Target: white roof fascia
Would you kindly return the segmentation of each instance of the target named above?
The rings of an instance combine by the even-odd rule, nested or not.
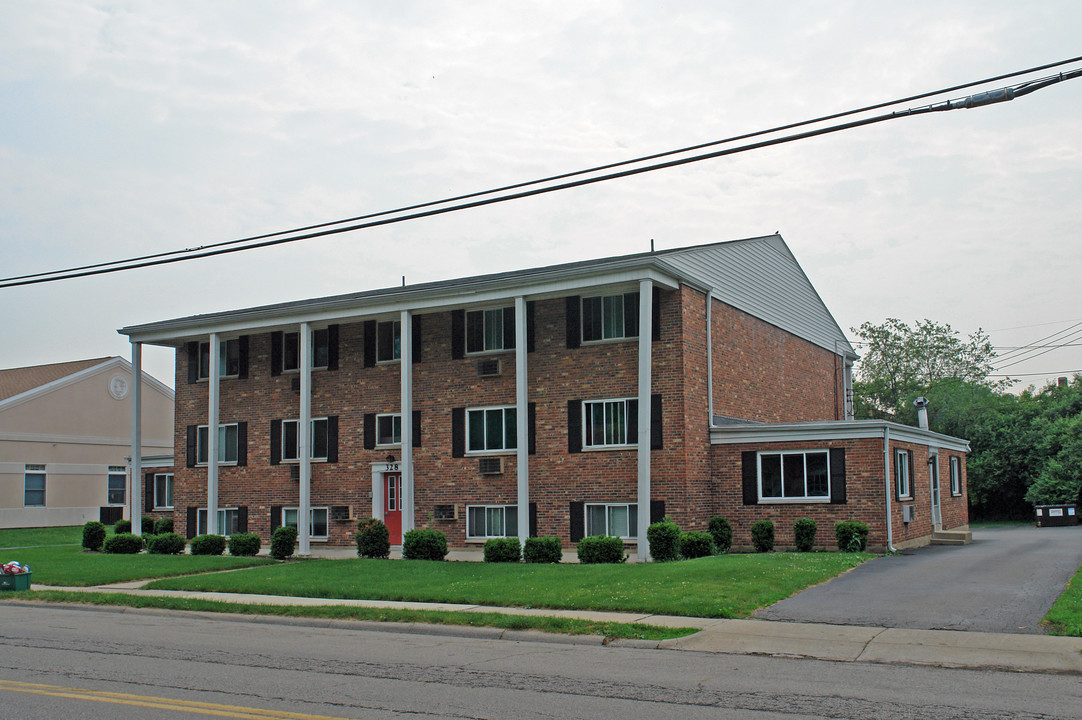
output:
[[[124,369],[132,376],[132,367],[130,362],[120,357],[112,357],[99,364],[71,374],[0,401],[0,412],[25,403],[98,374],[104,373],[112,369]],[[143,377],[144,384],[148,385],[169,398],[175,401],[175,395],[173,390],[152,376],[144,372]]]
[[[710,429],[710,443],[716,445],[723,445],[772,442],[805,442],[852,439],[881,438],[885,429],[889,428],[891,441],[906,442],[967,453],[971,450],[967,440],[888,421],[876,420],[853,421],[849,420],[800,423],[778,423],[716,426]]]

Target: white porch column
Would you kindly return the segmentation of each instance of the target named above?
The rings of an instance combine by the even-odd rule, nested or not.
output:
[[[639,562],[646,562],[649,555],[649,545],[647,537],[647,530],[650,518],[651,478],[651,408],[652,338],[652,281],[643,279],[640,283],[639,313],[638,372],[637,504],[638,526],[637,558]]]
[[[518,538],[523,545],[529,536],[529,435],[528,408],[527,359],[526,305],[524,297],[518,295],[515,299],[515,326],[516,396],[517,446],[517,512]]]
[[[300,370],[300,415],[297,429],[299,473],[299,502],[297,519],[298,527],[299,555],[306,555],[310,554],[310,530],[309,526],[311,461],[310,457],[311,425],[311,362],[312,358],[311,341],[311,332],[308,322],[303,322],[300,327],[299,340]]]
[[[141,343],[131,342],[132,347],[131,422],[131,482],[130,501],[131,507],[129,516],[132,522],[132,532],[137,535],[141,535],[141,521],[137,523],[136,518],[141,518],[143,504],[141,500],[142,479],[141,464],[141,392],[142,388],[141,355]]]
[[[410,311],[402,310],[400,317],[400,362],[401,396],[400,401],[401,419],[402,527],[403,533],[415,528],[415,504],[413,458],[412,421],[413,406],[412,391],[412,316]]]
[[[208,435],[207,490],[208,494],[206,534],[218,534],[220,530],[217,523],[218,495],[218,452],[219,430],[220,352],[221,345],[218,333],[211,333],[209,347],[208,394]]]

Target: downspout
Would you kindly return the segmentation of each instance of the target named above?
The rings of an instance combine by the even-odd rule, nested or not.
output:
[[[889,434],[889,426],[884,425],[884,459],[886,502],[887,540],[887,548],[888,552],[896,552],[893,544],[892,521],[892,506],[890,474],[890,457]]]
[[[714,423],[714,397],[712,355],[712,290],[708,290],[706,296],[706,330],[707,352],[707,373],[708,395],[708,427],[713,427]]]

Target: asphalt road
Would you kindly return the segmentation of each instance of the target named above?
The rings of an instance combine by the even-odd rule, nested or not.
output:
[[[1082,563],[1082,526],[1051,528],[1007,527],[974,530],[972,544],[965,546],[931,546],[871,560],[845,574],[758,612],[755,616],[762,619],[920,629],[946,629],[1005,633],[1043,633],[1040,621]]]
[[[465,638],[403,632],[321,628],[212,619],[181,613],[141,613],[0,604],[0,718],[68,718],[122,720],[152,717],[167,720],[192,717],[303,718],[586,718],[773,719],[820,718],[896,720],[941,720],[1082,718],[1082,688],[1076,676],[962,670],[644,649]]]

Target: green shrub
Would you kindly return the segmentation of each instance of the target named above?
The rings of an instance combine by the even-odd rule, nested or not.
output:
[[[528,563],[559,563],[563,560],[562,543],[559,537],[528,537],[525,542],[523,549],[523,560]]]
[[[205,534],[197,536],[190,541],[190,551],[192,555],[223,555],[227,542],[227,537],[213,534]]]
[[[145,548],[149,549],[150,545],[158,536],[154,534],[150,534],[144,533],[140,536],[142,541]]]
[[[358,556],[363,558],[384,559],[388,558],[390,553],[389,531],[384,522],[375,518],[370,518],[358,521],[358,529],[355,535]]]
[[[869,530],[866,524],[855,521],[844,521],[835,523],[835,533],[839,552],[856,552],[865,551]]]
[[[270,557],[277,559],[285,559],[291,557],[293,554],[298,534],[297,527],[280,526],[274,530],[271,538]]]
[[[502,538],[490,538],[484,543],[483,550],[483,557],[485,562],[519,562],[521,559],[521,547],[518,538],[510,537]]]
[[[433,560],[442,561],[448,553],[446,537],[442,532],[430,529],[414,529],[405,533],[402,546],[403,558],[408,559]]]
[[[105,553],[116,554],[139,554],[143,549],[143,539],[130,533],[120,533],[107,538],[104,542],[103,549]]]
[[[152,534],[156,534],[154,526],[154,518],[150,516],[141,516],[141,531],[143,535]]]
[[[715,516],[710,518],[708,526],[708,531],[712,536],[715,548],[718,553],[725,553],[729,551],[732,545],[732,529],[731,525],[727,519],[721,516]]]
[[[132,524],[130,520],[124,519],[119,519],[114,526],[114,534],[122,534],[131,533]]]
[[[767,518],[754,523],[751,528],[752,542],[757,552],[770,552],[774,549],[775,539],[775,530],[773,522]]]
[[[623,542],[621,538],[610,536],[590,536],[578,541],[577,552],[579,562],[585,564],[618,563],[626,562],[627,556],[624,552]]]
[[[678,560],[680,553],[681,532],[678,525],[666,517],[664,520],[650,524],[647,530],[647,536],[651,556],[655,562],[664,562]]]
[[[184,538],[174,533],[165,533],[155,536],[150,540],[147,543],[149,553],[154,554],[178,555],[184,553],[186,543]]]
[[[809,518],[800,518],[794,522],[793,528],[795,545],[797,550],[801,552],[810,552],[814,547],[817,531],[817,525],[815,521]]]
[[[174,532],[174,520],[171,518],[162,518],[157,520],[153,524],[153,534],[160,535]]]
[[[106,537],[107,532],[104,524],[98,521],[89,521],[84,525],[82,539],[82,547],[89,550],[97,551],[101,549]]]
[[[254,556],[259,553],[261,546],[261,541],[257,533],[236,533],[228,537],[228,547],[230,555],[239,557],[242,556]]]
[[[712,555],[714,551],[713,539],[709,533],[704,531],[689,531],[680,534],[680,554],[687,559],[692,559]]]

